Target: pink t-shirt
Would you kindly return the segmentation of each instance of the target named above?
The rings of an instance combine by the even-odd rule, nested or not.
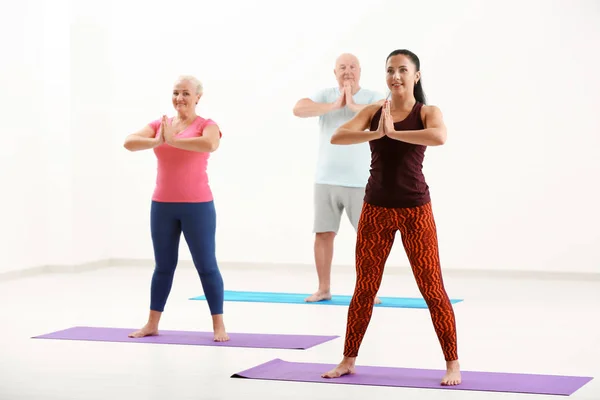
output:
[[[168,144],[164,143],[154,149],[157,160],[157,171],[156,186],[151,200],[162,202],[207,202],[213,200],[207,173],[207,164],[210,153],[204,153],[176,148]],[[191,125],[175,136],[185,138],[200,137],[205,127],[216,122],[198,116]],[[148,124],[154,129],[155,137],[161,124],[161,118]]]

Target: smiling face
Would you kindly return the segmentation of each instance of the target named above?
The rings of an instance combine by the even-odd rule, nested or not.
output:
[[[390,57],[386,63],[386,82],[392,94],[413,95],[414,87],[420,79],[421,72],[416,70],[416,67],[412,60],[407,56],[403,54],[399,54]]]
[[[357,88],[359,85],[361,70],[359,62],[356,56],[349,54],[341,54],[336,61],[336,65],[334,71],[337,80],[340,87],[341,88],[348,84],[352,86],[353,88]]]
[[[200,98],[201,94],[197,93],[197,88],[195,84],[189,80],[178,80],[175,84],[173,89],[172,98],[172,102],[174,107],[178,112],[183,113],[188,113],[194,110]]]

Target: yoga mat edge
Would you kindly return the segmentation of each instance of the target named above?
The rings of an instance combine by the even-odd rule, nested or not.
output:
[[[356,374],[333,379],[321,378],[321,374],[335,367],[338,364],[325,364],[301,362],[289,362],[276,358],[232,375],[231,378],[238,378],[318,383],[343,384],[369,386],[379,386],[450,390],[464,390],[488,392],[518,393],[548,395],[557,395],[570,396],[593,379],[593,377],[509,373],[491,372],[462,371],[462,384],[455,386],[441,386],[440,381],[445,371],[441,370],[370,366],[360,365],[356,366]]]
[[[93,341],[123,343],[134,343],[159,344],[209,346],[226,347],[237,347],[271,349],[305,350],[338,338],[338,335],[312,335],[278,334],[241,333],[229,333],[230,340],[226,342],[214,342],[212,332],[160,330],[159,335],[140,338],[130,338],[126,335],[136,329],[124,328],[116,328],[81,326],[76,326],[70,328],[31,337],[33,339],[77,340],[82,341]]]
[[[224,296],[224,301],[237,302],[262,303],[298,304],[319,305],[349,306],[350,302],[352,296],[344,295],[333,295],[331,300],[316,302],[307,302],[303,300],[311,294],[289,293],[238,291],[225,291]],[[382,303],[375,305],[375,307],[388,308],[402,308],[427,309],[428,307],[424,299],[420,298],[384,297],[380,297]],[[189,298],[189,300],[207,300],[204,295]],[[463,299],[451,299],[451,303],[455,304],[463,301]]]

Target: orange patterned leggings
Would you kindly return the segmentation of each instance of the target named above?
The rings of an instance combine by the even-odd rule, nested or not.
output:
[[[436,227],[430,203],[415,208],[383,208],[364,203],[358,227],[356,250],[356,270],[357,274],[355,290],[349,307],[344,352],[345,357],[356,357],[372,315],[374,300],[381,284],[385,264],[391,250],[396,232],[400,231],[403,244],[419,289],[428,306],[435,330],[446,361],[458,360],[455,317],[452,306],[444,287],[439,258]]]

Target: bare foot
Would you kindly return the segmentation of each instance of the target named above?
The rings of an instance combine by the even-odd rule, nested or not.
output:
[[[224,342],[229,341],[229,337],[227,333],[226,332],[224,327],[222,327],[214,330],[214,341],[219,342]]]
[[[128,337],[133,338],[139,338],[149,336],[154,336],[158,335],[158,328],[155,326],[145,325],[143,328],[137,331],[133,332],[128,335]]]
[[[374,303],[375,304],[380,304],[383,302],[377,297],[376,296]]]
[[[331,300],[332,297],[330,292],[329,291],[325,292],[321,291],[317,291],[317,292],[310,296],[305,299],[305,302],[317,302],[327,300]]]
[[[460,368],[458,360],[454,360],[456,361],[451,361],[447,362],[447,371],[442,380],[440,385],[447,386],[452,386],[457,385],[461,383],[461,377]]]
[[[350,360],[345,358],[338,366],[331,370],[321,375],[321,377],[326,378],[337,378],[346,375],[355,373],[355,366],[354,359]]]
[[[213,321],[213,328],[214,336],[213,340],[217,342],[224,342],[229,341],[229,337],[226,331],[223,319],[223,314],[217,315],[212,315]]]

